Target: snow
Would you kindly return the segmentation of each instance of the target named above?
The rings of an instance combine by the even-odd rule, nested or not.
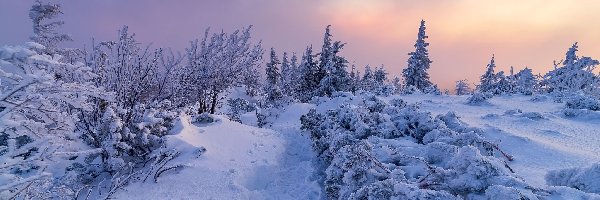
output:
[[[190,117],[184,115],[173,131],[173,135],[168,136],[168,146],[183,152],[182,156],[171,162],[185,164],[183,169],[162,174],[157,183],[150,181],[133,183],[115,195],[116,199],[192,199],[318,199],[323,197],[313,164],[314,155],[309,137],[301,134],[299,118],[313,108],[320,112],[336,108],[343,104],[357,104],[362,101],[357,98],[348,98],[342,94],[331,99],[316,99],[320,104],[295,103],[280,109],[276,119],[264,128],[258,128],[230,121],[225,116],[215,115],[216,123],[189,123]],[[518,176],[537,187],[560,192],[547,197],[551,199],[571,199],[597,197],[586,195],[575,189],[562,186],[548,186],[544,178],[548,172],[561,169],[590,166],[600,161],[600,135],[597,130],[600,119],[590,118],[571,118],[563,114],[564,103],[555,103],[549,98],[522,95],[506,96],[495,96],[487,100],[487,105],[470,105],[466,103],[469,96],[447,96],[423,94],[412,95],[383,97],[385,101],[400,98],[410,104],[419,102],[421,110],[430,112],[435,115],[453,112],[470,127],[481,130],[482,134],[487,140],[498,143],[502,150],[513,156],[515,160],[508,163]],[[512,188],[496,186],[487,189],[486,195],[507,195]],[[251,125],[255,112],[250,112],[242,115],[242,122]],[[199,156],[191,152],[202,147],[206,148],[206,152]],[[433,147],[432,152],[442,151]],[[411,169],[403,169],[409,173]]]
[[[186,165],[181,171],[173,173],[166,173],[160,177],[157,184],[151,181],[134,183],[115,195],[115,199],[155,199],[159,197],[163,199],[308,199],[316,199],[320,193],[319,185],[307,175],[312,174],[310,150],[310,144],[308,140],[302,141],[296,126],[285,126],[285,119],[281,119],[280,132],[253,127],[233,122],[221,116],[214,116],[219,120],[210,124],[195,124],[189,122],[190,116],[183,116],[174,129],[175,134],[168,137],[168,146],[182,151],[182,156],[172,161]],[[206,148],[206,152],[199,156],[193,154],[194,150],[202,147]],[[288,133],[284,130],[293,130]]]
[[[588,166],[600,161],[600,133],[598,129],[599,119],[576,119],[565,117],[561,112],[565,103],[556,103],[549,99],[545,101],[530,101],[534,97],[525,95],[503,96],[496,96],[487,100],[490,105],[477,106],[464,104],[469,96],[408,95],[400,97],[410,103],[421,102],[421,109],[428,111],[436,115],[453,111],[463,121],[472,126],[483,129],[484,137],[499,142],[499,146],[515,157],[515,161],[509,163],[513,169],[529,183],[538,186],[545,186],[544,176],[548,171],[557,169]],[[531,113],[537,113],[546,118],[541,120],[530,119]],[[513,111],[517,109],[521,110],[523,114],[507,114],[507,111]]]

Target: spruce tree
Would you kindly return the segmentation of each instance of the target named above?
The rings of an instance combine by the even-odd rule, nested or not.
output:
[[[456,90],[456,95],[467,95],[471,93],[471,90],[469,86],[468,80],[464,79],[456,82],[456,87],[455,92]]]
[[[495,62],[495,56],[493,55],[489,64],[487,65],[487,69],[485,73],[481,76],[480,81],[480,85],[477,86],[477,90],[484,93],[491,92],[495,89],[497,81],[497,78],[494,69],[496,67]]]
[[[544,82],[549,92],[561,93],[565,92],[570,93],[581,91],[593,95],[599,91],[598,85],[600,81],[598,77],[592,72],[600,62],[589,57],[583,57],[579,58],[576,54],[578,50],[578,43],[576,43],[567,51],[565,61],[561,63],[564,65],[560,67],[555,63],[555,69],[547,73],[544,78]]]
[[[292,70],[290,62],[288,58],[288,56],[287,52],[284,52],[283,55],[281,63],[281,74],[279,84],[281,90],[284,95],[289,96],[290,92],[290,88],[289,86],[291,82]]]
[[[352,65],[351,67],[351,71],[349,75],[350,79],[349,90],[353,93],[355,93],[358,89],[359,91],[360,85],[360,80],[358,71],[356,71],[356,69],[355,65]]]
[[[369,65],[368,65],[366,66],[365,67],[365,71],[362,78],[361,82],[361,86],[363,90],[371,92],[374,90],[375,86],[375,76],[373,71]]]
[[[404,82],[405,87],[414,87],[422,92],[426,88],[431,87],[432,83],[430,82],[428,73],[427,71],[430,67],[431,60],[429,59],[427,47],[429,46],[429,43],[425,42],[425,39],[429,37],[425,33],[425,22],[426,21],[422,20],[419,29],[417,40],[415,44],[415,51],[409,53],[410,56],[407,62],[408,66],[404,69],[402,73],[405,83]]]
[[[517,84],[516,91],[522,94],[528,95],[532,95],[535,90],[535,86],[537,85],[537,81],[535,77],[532,72],[532,70],[528,68],[524,68],[524,69],[518,72],[515,76]]]
[[[275,50],[271,47],[270,56],[270,60],[266,66],[266,81],[265,88],[266,98],[266,102],[268,105],[272,105],[276,104],[278,100],[282,99],[282,94],[279,87],[279,83],[281,76],[278,67],[281,63],[277,57]]]
[[[323,76],[319,82],[319,87],[316,91],[315,96],[331,96],[334,92],[341,91],[348,91],[348,85],[350,81],[348,73],[346,69],[348,61],[344,57],[339,56],[339,53],[345,44],[338,41],[332,42],[330,31],[330,26],[331,25],[327,26],[324,38],[324,42],[320,56],[319,70],[318,77]]]
[[[318,78],[319,68],[318,63],[314,59],[315,55],[313,55],[312,45],[306,48],[299,66],[297,71],[298,77],[297,75],[298,80],[296,82],[295,89],[296,93],[296,98],[302,102],[308,102],[313,96],[313,91],[317,88],[320,81],[319,76]]]

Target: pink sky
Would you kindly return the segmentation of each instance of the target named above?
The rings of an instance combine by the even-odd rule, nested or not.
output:
[[[406,66],[407,53],[413,50],[420,19],[426,20],[430,55],[433,62],[430,70],[431,80],[444,88],[452,88],[456,80],[467,79],[476,84],[492,54],[496,54],[496,61],[499,69],[506,70],[513,65],[517,71],[527,66],[534,69],[534,73],[542,73],[552,68],[552,61],[562,59],[567,49],[577,40],[580,45],[579,55],[600,58],[600,26],[596,25],[600,17],[596,12],[600,7],[600,1],[587,0],[573,1],[545,0],[512,0],[496,1],[462,0],[451,1],[439,0],[410,1],[374,0],[205,0],[201,1],[189,0],[97,0],[93,1],[60,1],[64,8],[65,32],[72,34],[76,41],[69,46],[82,47],[94,37],[98,40],[115,39],[117,30],[123,25],[128,25],[140,41],[146,43],[153,42],[153,47],[171,47],[177,50],[183,50],[191,40],[200,36],[208,26],[214,31],[229,31],[254,24],[253,37],[262,40],[266,49],[274,46],[276,50],[301,53],[306,46],[312,44],[316,47],[320,47],[325,26],[331,23],[334,39],[348,43],[342,54],[359,67],[369,64],[373,66],[385,65],[391,76],[399,76],[402,68]],[[31,33],[30,24],[27,13],[32,0],[11,0],[2,2],[0,13],[0,44],[18,44],[24,42]]]

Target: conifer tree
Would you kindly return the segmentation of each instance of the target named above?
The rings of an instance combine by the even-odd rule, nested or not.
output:
[[[289,61],[287,52],[284,52],[283,55],[281,63],[281,74],[279,83],[280,87],[281,90],[284,95],[289,96],[290,92],[289,87],[292,75],[293,70],[290,61]]]
[[[583,57],[579,58],[576,54],[578,50],[578,43],[576,43],[567,51],[565,60],[562,62],[563,66],[559,68],[558,64],[555,64],[555,69],[547,73],[544,78],[544,84],[547,88],[549,92],[561,93],[566,92],[571,93],[580,91],[593,94],[599,92],[598,83],[600,81],[593,71],[600,62],[589,57]]]
[[[345,44],[338,41],[332,42],[330,31],[331,25],[327,26],[324,38],[324,42],[320,56],[319,71],[318,75],[321,76],[322,74],[322,78],[319,82],[319,87],[316,92],[315,96],[331,96],[334,92],[341,91],[347,91],[349,82],[350,81],[347,70],[346,71],[348,61],[344,58],[338,55],[341,50]]]
[[[314,90],[317,88],[320,81],[318,73],[319,73],[319,67],[317,61],[314,60],[315,55],[313,55],[312,45],[306,48],[299,66],[297,72],[298,75],[295,87],[296,94],[296,98],[302,102],[308,102],[312,98]]]
[[[351,71],[349,75],[350,79],[350,83],[349,90],[353,93],[355,93],[358,89],[359,91],[360,85],[360,80],[358,71],[356,71],[356,69],[355,65],[352,65],[351,67]]]
[[[429,79],[429,76],[427,71],[430,67],[431,60],[429,59],[427,47],[429,46],[429,43],[425,42],[425,39],[429,37],[425,33],[425,22],[426,21],[422,20],[419,29],[417,40],[415,44],[415,51],[409,53],[410,56],[407,62],[408,66],[403,70],[402,74],[405,82],[404,83],[405,87],[411,86],[421,91],[425,90],[424,89],[433,86]]]
[[[535,86],[537,85],[537,81],[535,76],[533,75],[532,70],[527,67],[515,74],[517,85],[516,91],[522,94],[529,95],[533,94],[535,90]]]
[[[468,80],[464,79],[456,82],[456,87],[455,92],[456,90],[456,95],[467,95],[471,93],[471,88],[469,86]]]
[[[480,79],[480,83],[477,87],[477,91],[485,93],[488,92],[492,92],[495,88],[497,82],[497,78],[494,69],[496,67],[495,62],[495,56],[493,55],[490,62],[487,66],[487,68],[486,72],[482,75]]]
[[[266,100],[267,104],[273,105],[282,98],[282,94],[279,86],[280,86],[281,75],[279,71],[278,67],[281,63],[277,57],[275,50],[271,47],[270,56],[270,61],[266,65],[266,81],[265,88]]]

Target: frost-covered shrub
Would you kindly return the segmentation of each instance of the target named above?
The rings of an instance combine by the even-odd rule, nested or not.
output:
[[[458,132],[472,132],[470,131],[477,132],[482,132],[482,130],[477,128],[471,127],[460,119],[454,112],[451,111],[445,114],[436,116],[436,119],[443,121],[446,126],[447,127],[452,130]]]
[[[360,189],[357,192],[353,193],[350,199],[356,200],[361,199],[371,200],[388,199],[402,199],[411,200],[432,199],[455,200],[462,199],[445,191],[439,191],[419,188],[419,187],[414,185],[405,183],[394,179],[385,179],[387,180],[379,181],[375,182]]]
[[[192,116],[191,122],[193,123],[197,123],[204,124],[213,123],[219,121],[214,116],[208,113],[202,113],[200,114],[199,114]]]
[[[547,184],[557,186],[566,186],[570,187],[575,188],[582,191],[600,194],[600,164],[597,163],[587,168],[574,168],[555,170],[550,171],[546,174],[545,179]]]
[[[513,176],[511,172],[505,167],[503,162],[495,157],[485,156],[481,155],[478,149],[471,146],[463,146],[458,152],[448,163],[448,167],[454,171],[457,174],[449,180],[448,185],[453,193],[458,194],[466,194],[484,191],[490,186],[498,184],[507,184],[507,186],[524,186],[524,183],[519,182],[517,178]]]
[[[486,94],[478,92],[475,92],[471,97],[467,98],[467,102],[465,102],[469,105],[485,105],[490,103],[487,101],[490,97]]]
[[[401,94],[419,94],[423,92],[413,85],[406,85],[406,86],[402,88]]]
[[[27,46],[6,46],[0,47],[0,156],[0,199],[7,199],[50,198],[36,193],[63,189],[55,195],[64,194],[66,199],[79,187],[71,182],[78,173],[65,171],[70,164],[81,161],[86,155],[99,153],[92,147],[86,146],[84,142],[80,139],[75,124],[79,119],[71,112],[90,110],[91,106],[90,99],[99,97],[103,90],[86,83],[58,79],[56,75],[76,77],[82,81],[92,76],[90,70],[81,63],[65,63],[61,61],[62,55],[40,54],[46,47],[36,43],[31,43]],[[110,94],[102,97],[109,98]],[[31,15],[36,16],[41,13]]]
[[[540,120],[547,119],[544,115],[538,112],[525,112],[527,113],[523,113],[519,116],[522,117],[527,118],[533,120]]]
[[[442,93],[437,86],[438,85],[433,85],[428,87],[427,87],[423,89],[423,93],[428,94],[441,95]]]
[[[228,107],[229,105],[229,110],[227,113],[228,118],[232,121],[241,122],[240,115],[249,112],[256,110],[255,106],[250,104],[247,100],[240,98],[236,98],[234,99],[228,99],[227,102]]]
[[[500,185],[494,185],[490,187],[488,187],[485,191],[485,198],[488,199],[495,199],[512,200],[533,199],[529,197],[528,197],[520,192],[518,189],[512,187],[508,187]]]
[[[600,111],[600,100],[597,99],[592,97],[581,95],[576,95],[568,100],[566,103],[566,108],[573,109],[585,109],[595,111]]]
[[[544,95],[536,95],[530,99],[530,101],[535,102],[544,102],[548,100],[548,96]]]
[[[390,105],[395,107],[402,108],[406,106],[408,104],[405,101],[399,98],[395,98],[391,100],[390,101]]]
[[[383,100],[378,97],[373,95],[363,99],[363,103],[366,108],[369,109],[370,112],[382,112],[383,110],[387,105]]]
[[[487,189],[496,185],[526,190],[527,185],[514,175],[508,164],[501,160],[503,155],[510,160],[510,156],[501,151],[497,145],[487,141],[479,135],[482,130],[469,127],[453,113],[432,117],[430,113],[420,111],[418,105],[406,105],[402,100],[393,100],[391,104],[377,104],[372,96],[366,96],[360,105],[342,105],[336,109],[321,113],[314,109],[301,117],[302,129],[309,132],[317,158],[316,166],[323,181],[323,191],[329,199],[430,199],[456,199],[460,197],[484,197]],[[502,154],[495,154],[498,150]]]
[[[145,155],[160,147],[164,141],[162,137],[167,135],[177,117],[177,112],[170,111],[164,108],[169,106],[169,102],[156,103],[152,108],[144,105],[138,105],[133,108],[133,111],[127,111],[114,105],[110,105],[106,107],[97,127],[91,134],[87,134],[85,138],[91,146],[102,149],[101,158],[105,170],[109,172],[116,172],[120,170],[130,162],[138,162],[145,159]],[[133,113],[129,124],[124,120],[129,113]]]

